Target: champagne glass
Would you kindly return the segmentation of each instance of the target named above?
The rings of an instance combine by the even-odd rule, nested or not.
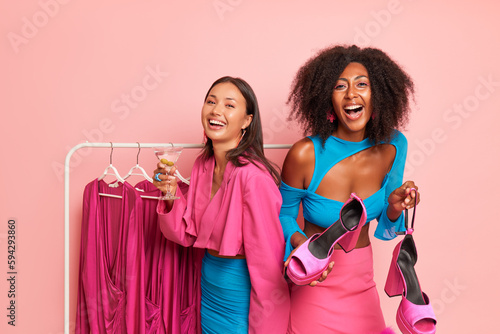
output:
[[[174,147],[172,143],[171,145],[167,146],[159,146],[153,148],[155,154],[162,164],[166,165],[167,174],[171,169],[175,163],[178,159],[183,149],[182,147]],[[167,193],[159,199],[164,200],[173,200],[181,198],[177,197],[170,192],[170,183],[167,186]]]

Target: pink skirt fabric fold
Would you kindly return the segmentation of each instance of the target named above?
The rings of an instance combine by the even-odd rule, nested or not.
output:
[[[387,330],[381,309],[378,293],[373,278],[373,262],[371,245],[366,247],[357,249],[347,253],[341,250],[335,250],[333,259],[335,263],[334,267],[327,279],[314,287],[291,285],[291,310],[288,334],[324,333],[349,334],[378,334]]]

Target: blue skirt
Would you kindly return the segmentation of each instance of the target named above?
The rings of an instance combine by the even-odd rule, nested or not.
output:
[[[206,252],[202,262],[201,277],[201,325],[203,333],[211,334],[228,333],[248,333],[248,324],[249,306],[251,286],[247,264],[245,259],[230,259],[215,257]]]

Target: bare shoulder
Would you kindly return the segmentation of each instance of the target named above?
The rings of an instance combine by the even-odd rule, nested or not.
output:
[[[288,152],[283,164],[282,173],[282,178],[285,183],[291,186],[298,187],[302,187],[306,178],[314,169],[314,143],[308,138],[304,138],[294,144]]]
[[[390,144],[379,144],[374,146],[373,145],[372,152],[374,153],[383,156],[387,158],[392,156],[392,160],[393,159],[396,152],[396,148],[394,145]]]
[[[314,160],[314,144],[310,139],[306,137],[295,143],[290,149],[285,159],[284,166],[288,164],[293,164],[294,166],[306,164]]]
[[[390,171],[392,165],[393,165],[396,154],[396,149],[394,145],[390,144],[379,144],[374,146],[370,149],[366,151],[366,157],[370,159],[372,165],[375,165],[380,167],[384,167],[386,174]]]

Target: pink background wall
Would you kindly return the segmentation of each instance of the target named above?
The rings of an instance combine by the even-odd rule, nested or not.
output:
[[[401,63],[413,77],[417,88],[417,103],[405,133],[409,141],[407,177],[419,185],[423,197],[417,216],[415,238],[419,252],[417,270],[423,289],[430,296],[439,321],[439,333],[497,333],[500,268],[497,242],[500,225],[496,221],[498,204],[499,136],[500,68],[498,60],[499,6],[492,1],[456,1],[446,5],[442,2],[422,0],[345,1],[260,1],[226,0],[156,1],[111,0],[107,1],[26,0],[0,3],[1,55],[1,120],[0,275],[0,333],[63,333],[64,285],[63,162],[69,149],[81,142],[201,142],[200,110],[205,91],[215,79],[224,75],[242,76],[256,91],[263,114],[266,143],[292,143],[301,137],[296,126],[286,121],[287,108],[285,102],[292,78],[299,66],[319,49],[335,43],[370,45],[383,49]],[[109,149],[85,149],[77,152],[71,163],[71,321],[74,321],[82,190],[87,183],[101,174],[109,161]],[[395,326],[395,313],[400,298],[389,299],[382,290],[395,240],[388,242],[375,241],[375,274],[387,323]],[[8,326],[7,240],[9,219],[16,220],[16,328]],[[115,148],[113,163],[123,175],[135,164],[136,150]],[[142,149],[140,163],[150,172],[154,167],[155,160],[151,149]],[[196,151],[185,153],[178,163],[182,172],[187,175]],[[281,165],[284,150],[269,152],[270,156]]]

